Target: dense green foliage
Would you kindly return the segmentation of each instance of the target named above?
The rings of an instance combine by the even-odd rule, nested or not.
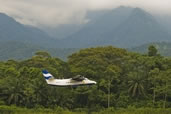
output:
[[[9,60],[5,62],[0,62],[0,105],[14,105],[22,107],[33,108],[39,108],[44,107],[53,109],[57,107],[61,107],[65,109],[74,110],[84,109],[90,111],[98,111],[104,109],[108,107],[121,108],[127,108],[131,107],[140,108],[146,107],[157,108],[171,108],[171,59],[160,56],[159,54],[156,56],[141,55],[136,53],[130,53],[123,49],[115,48],[110,46],[106,47],[91,48],[80,50],[79,52],[75,53],[68,57],[68,61],[66,62],[61,61],[60,59],[51,57],[47,52],[38,52],[31,58],[27,60],[19,61]],[[41,73],[41,69],[46,69],[53,74],[55,78],[67,78],[79,74],[83,75],[88,78],[97,81],[97,85],[90,86],[86,86],[74,88],[70,87],[66,88],[61,88],[47,85]]]

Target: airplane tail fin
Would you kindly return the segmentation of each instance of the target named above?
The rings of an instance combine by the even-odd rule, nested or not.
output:
[[[46,81],[49,80],[53,79],[55,78],[51,75],[53,74],[51,74],[46,70],[42,70],[43,75]]]

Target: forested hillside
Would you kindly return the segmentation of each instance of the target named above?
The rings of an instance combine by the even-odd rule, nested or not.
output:
[[[2,61],[12,59],[18,60],[22,60],[27,59],[33,56],[35,52],[43,50],[48,52],[52,57],[56,57],[61,59],[62,60],[66,61],[68,56],[75,52],[79,51],[79,48],[47,48],[39,46],[33,44],[18,42],[9,41],[11,42],[1,42],[0,45],[0,60]],[[163,56],[169,57],[170,55],[171,57],[171,43],[167,42],[161,42],[157,43],[151,43],[142,45],[137,47],[131,48],[130,48],[125,49],[132,52],[136,52],[140,53],[145,54],[148,52],[148,46],[153,45],[157,48],[158,52]]]
[[[73,53],[79,50],[79,49],[72,48],[66,49],[68,48],[48,48],[32,44],[28,43],[18,42],[11,41],[9,42],[0,42],[0,60],[2,61],[12,59],[18,60],[22,60],[27,59],[35,55],[33,54],[38,51],[44,50],[51,54],[51,56],[60,58],[61,59],[66,61],[67,60],[67,56],[68,56]]]
[[[44,52],[38,52],[31,58],[26,60],[20,61],[11,60],[4,62],[0,61],[0,105],[13,105],[30,108],[37,107],[42,107],[51,108],[60,107],[71,110],[75,110],[80,108],[85,110],[94,111],[98,111],[107,107],[122,108],[134,107],[139,108],[147,107],[156,108],[171,108],[171,58],[167,58],[160,56],[154,46],[149,47],[148,55],[143,55],[126,51],[126,50],[109,46],[110,47],[102,47],[83,49],[78,52],[73,54],[69,57],[67,63],[57,58],[51,57],[48,53]],[[88,78],[97,81],[97,84],[92,86],[72,88],[60,88],[52,86],[47,85],[41,73],[42,69],[46,69],[53,74],[55,78],[63,78],[72,77],[78,74],[83,75]]]
[[[152,43],[146,44],[132,48],[128,49],[130,51],[142,53],[147,53],[148,51],[148,46],[153,45],[154,45],[162,56],[171,56],[171,43],[169,42],[160,42],[156,43]]]

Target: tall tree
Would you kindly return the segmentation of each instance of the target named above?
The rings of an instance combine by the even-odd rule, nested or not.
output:
[[[155,46],[152,45],[148,47],[148,55],[151,56],[157,56],[157,53],[158,51]]]
[[[116,80],[116,83],[119,79],[118,78],[121,71],[121,70],[118,66],[114,65],[109,65],[106,69],[105,73],[107,78],[109,79],[107,79],[108,81],[108,101],[107,99],[108,103],[108,109],[110,107],[110,103],[111,89],[111,85],[113,80]]]

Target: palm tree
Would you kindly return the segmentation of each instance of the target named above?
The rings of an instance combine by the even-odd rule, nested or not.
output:
[[[6,77],[6,79],[4,79],[4,81],[0,84],[2,84],[1,87],[4,98],[5,99],[7,100],[8,104],[19,104],[17,103],[21,102],[22,94],[22,90],[21,90],[22,88],[21,83],[18,78],[14,77],[15,78],[11,77]]]
[[[127,75],[131,78],[129,78],[130,80],[128,82],[128,87],[129,87],[128,91],[131,95],[132,97],[136,97],[142,95],[146,96],[145,95],[144,88],[144,78],[141,74],[140,76],[140,72],[138,75],[138,72],[132,72]]]

